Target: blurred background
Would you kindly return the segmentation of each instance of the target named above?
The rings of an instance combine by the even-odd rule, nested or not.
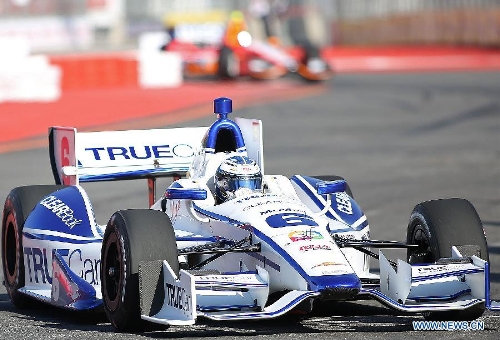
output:
[[[290,51],[297,46],[313,46],[321,51],[322,56],[336,72],[385,71],[390,65],[393,70],[454,69],[500,69],[500,0],[160,0],[0,0],[0,102],[55,102],[68,90],[83,89],[137,87],[143,88],[178,87],[184,80],[183,67],[186,59],[194,58],[198,64],[207,65],[214,62],[205,56],[188,57],[177,53],[158,53],[169,41],[168,28],[182,26],[184,30],[174,33],[192,42],[220,41],[231,14],[236,10],[242,12],[248,30],[254,39],[277,42]],[[472,54],[496,54],[472,58],[466,54],[472,49]],[[412,58],[395,60],[404,54]]]
[[[266,29],[271,31],[286,45],[307,39],[321,46],[332,45],[442,44],[453,45],[469,45],[489,47],[500,47],[500,0],[189,0],[0,0],[0,37],[26,37],[32,52],[55,53],[94,50],[116,50],[136,48],[139,36],[144,32],[161,30],[173,22],[194,20],[201,15],[215,21],[224,21],[231,10],[240,10],[245,14],[251,33],[258,37],[266,37]]]

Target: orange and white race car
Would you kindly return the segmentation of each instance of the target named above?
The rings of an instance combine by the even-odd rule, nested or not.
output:
[[[282,48],[275,37],[269,39],[265,42],[255,40],[248,31],[243,13],[236,11],[231,14],[227,24],[218,22],[196,23],[177,23],[168,27],[168,41],[161,49],[180,53],[184,64],[184,75],[189,76],[216,76],[222,79],[233,79],[243,76],[249,76],[256,79],[276,79],[293,72],[310,81],[322,81],[331,79],[333,72],[326,61],[321,58],[319,49],[311,44],[288,49]]]

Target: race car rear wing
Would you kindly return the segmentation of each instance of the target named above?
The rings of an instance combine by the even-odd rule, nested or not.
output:
[[[49,155],[54,179],[56,184],[77,185],[81,182],[89,182],[147,178],[149,191],[149,202],[151,207],[156,198],[155,178],[160,177],[183,177],[189,169],[196,151],[202,147],[202,140],[209,127],[194,127],[139,130],[110,131],[92,132],[77,132],[77,128],[69,127],[49,127]],[[235,118],[245,142],[248,156],[256,160],[264,174],[264,168],[262,134],[262,121],[253,119]]]
[[[169,176],[177,175],[181,176],[188,170],[195,152],[200,147],[202,139],[208,127],[171,128],[167,129],[135,130],[91,132],[77,132],[76,128],[66,127],[50,127],[49,132],[49,149],[51,166],[56,184],[76,185],[80,182],[87,182],[145,178]]]

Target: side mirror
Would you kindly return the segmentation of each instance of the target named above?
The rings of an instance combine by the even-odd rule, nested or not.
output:
[[[317,183],[316,186],[316,190],[319,195],[324,195],[339,192],[344,192],[346,189],[346,181],[344,180],[337,180],[333,181],[322,181]]]
[[[168,199],[182,199],[199,200],[203,200],[207,198],[207,192],[205,189],[185,188],[167,188],[165,194],[165,198]]]

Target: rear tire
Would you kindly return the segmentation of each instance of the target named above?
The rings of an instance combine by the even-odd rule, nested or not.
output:
[[[139,263],[143,261],[166,260],[177,275],[179,274],[179,266],[177,246],[174,231],[168,216],[160,211],[145,209],[132,209],[115,212],[109,220],[103,240],[103,245],[101,255],[101,287],[104,309],[108,318],[117,332],[138,332],[148,329],[151,324],[141,319],[139,287]]]
[[[26,219],[38,202],[47,195],[64,187],[60,185],[35,185],[14,188],[7,197],[4,206],[2,224],[2,264],[6,290],[13,304],[19,308],[24,308],[29,306],[31,299],[17,290],[25,286],[25,273],[22,234]]]
[[[300,61],[298,72],[303,78],[305,80],[311,82],[325,81],[331,79],[333,76],[333,72],[330,67],[328,63],[322,58],[319,47],[308,42],[300,46],[304,49],[304,54]]]
[[[232,50],[226,46],[223,46],[220,52],[218,66],[218,76],[222,79],[228,79],[232,80],[237,78],[240,74],[239,60]]]
[[[451,258],[451,246],[473,245],[479,250],[479,254],[462,254],[466,256],[476,255],[489,262],[488,248],[481,220],[472,204],[464,199],[453,198],[428,201],[416,205],[410,217],[407,232],[407,244],[420,244],[420,249],[408,249],[407,260],[409,264],[422,263],[433,263],[442,258]],[[428,320],[445,320],[468,321],[476,319],[484,313],[485,309],[484,303],[462,311],[428,312],[424,313],[424,317]]]

